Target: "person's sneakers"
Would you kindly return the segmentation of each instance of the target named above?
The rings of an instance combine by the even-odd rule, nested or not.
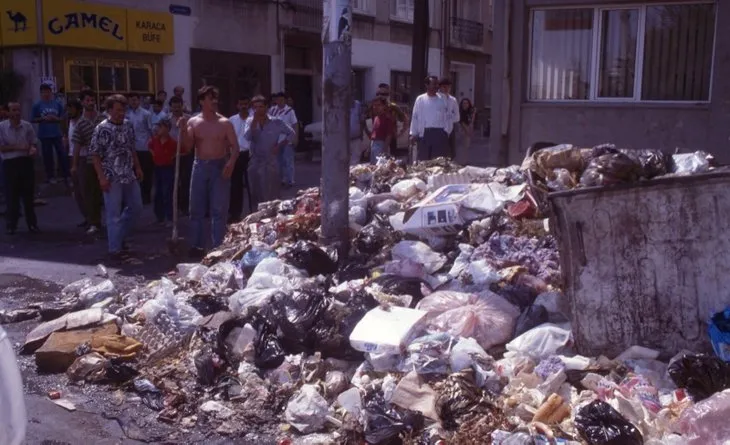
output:
[[[37,225],[30,225],[32,226],[28,226],[28,231],[31,233],[39,233],[41,232]]]
[[[191,259],[197,260],[201,260],[205,257],[205,253],[204,249],[200,248],[194,248],[196,247],[190,248],[190,249],[188,254]]]
[[[86,234],[89,235],[94,235],[98,233],[101,230],[99,226],[94,225],[90,225],[86,231]]]

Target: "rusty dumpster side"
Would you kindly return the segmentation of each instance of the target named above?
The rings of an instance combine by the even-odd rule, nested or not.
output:
[[[632,185],[582,189],[552,193],[548,197],[552,211],[551,228],[558,239],[565,289],[571,301],[573,332],[578,353],[590,356],[604,355],[613,357],[632,345],[646,346],[671,354],[684,348],[696,351],[710,350],[706,321],[712,312],[723,309],[730,301],[730,172],[716,172],[686,177],[666,177]]]

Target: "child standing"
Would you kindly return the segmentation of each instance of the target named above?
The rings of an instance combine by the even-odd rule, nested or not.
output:
[[[370,156],[370,163],[375,165],[378,157],[389,156],[389,148],[396,131],[395,123],[387,111],[387,102],[383,97],[377,96],[372,103],[372,107],[374,116],[373,127],[370,137],[371,141]]]
[[[152,154],[154,166],[155,189],[154,200],[154,211],[159,224],[171,223],[172,219],[172,196],[174,180],[174,165],[177,149],[177,141],[170,136],[170,132],[171,124],[169,119],[164,118],[159,121],[157,134],[149,141],[149,148]]]

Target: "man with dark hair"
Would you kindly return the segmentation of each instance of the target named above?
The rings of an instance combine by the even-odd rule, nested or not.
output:
[[[143,205],[150,204],[152,197],[151,193],[153,183],[154,165],[151,154],[149,150],[148,143],[152,136],[152,115],[150,111],[146,110],[140,106],[140,95],[131,91],[128,95],[129,106],[126,114],[126,118],[130,123],[134,129],[135,143],[135,148],[137,152],[137,157],[140,163],[144,176],[141,186],[142,199]]]
[[[168,119],[167,113],[163,110],[164,102],[159,100],[155,100],[152,105],[151,114],[151,121],[153,132],[154,133],[161,120]]]
[[[185,90],[186,89],[182,86],[179,85],[174,87],[173,92],[174,93],[173,98],[175,98],[175,97],[179,98],[182,104],[184,114],[191,114],[192,110],[191,105],[186,102],[185,102],[183,97]]]
[[[73,164],[76,171],[83,171],[84,203],[86,207],[85,213],[88,224],[87,234],[94,235],[101,231],[102,220],[101,216],[102,202],[102,192],[99,185],[99,180],[94,167],[93,156],[89,155],[89,151],[95,127],[105,119],[97,112],[95,94],[89,90],[80,92],[80,101],[83,108],[83,113],[76,123],[73,135],[69,137],[70,141],[76,148],[74,155]],[[86,159],[82,160],[80,155],[84,150],[87,154]]]
[[[139,181],[144,179],[135,144],[136,139],[133,126],[125,117],[127,101],[123,95],[111,95],[107,102],[107,110],[109,117],[97,126],[93,134],[90,150],[100,187],[103,193],[107,224],[108,250],[112,260],[122,259],[125,242],[142,210],[142,201]]]
[[[238,142],[240,151],[231,179],[231,190],[229,212],[229,222],[233,223],[241,220],[243,212],[244,187],[250,187],[248,181],[248,166],[250,154],[250,143],[244,137],[247,126],[250,113],[250,98],[246,96],[242,96],[238,101],[237,105],[238,113],[230,117],[229,119],[234,128]]]
[[[294,151],[294,147],[297,141],[295,136],[293,141],[286,145],[279,153],[278,158],[282,184],[286,187],[292,187],[294,184],[294,159],[295,155]],[[294,110],[286,104],[286,96],[282,91],[273,95],[275,103],[268,112],[270,116],[280,119],[293,129],[297,128],[298,121]],[[283,142],[283,135],[279,140]]]
[[[392,101],[391,94],[390,85],[386,83],[380,83],[376,92],[376,97],[384,98],[387,101],[386,110],[390,115],[391,120],[397,124],[400,123],[401,127],[390,141],[389,150],[391,155],[394,155],[397,149],[397,139],[408,131],[410,123],[409,116],[403,111],[399,105]],[[374,115],[372,112],[372,108],[369,108],[367,116],[374,120]]]
[[[178,120],[183,146],[186,150],[195,150],[195,157],[192,174],[190,192],[191,257],[199,258],[203,256],[205,244],[203,236],[203,227],[206,211],[210,212],[211,226],[212,248],[219,246],[225,237],[231,188],[230,180],[239,154],[239,147],[234,128],[229,119],[218,113],[218,89],[208,84],[199,89],[197,98],[202,110],[201,114],[188,119],[183,117]]]
[[[252,99],[253,116],[249,117],[244,137],[250,144],[250,150],[251,156],[248,168],[253,208],[256,209],[260,203],[279,198],[280,185],[278,164],[277,159],[279,151],[294,140],[295,136],[294,130],[282,120],[273,117],[268,114],[265,98],[261,96],[257,96]]]
[[[0,122],[0,154],[7,197],[6,228],[6,233],[10,235],[15,234],[20,213],[20,205],[22,204],[28,229],[32,233],[38,232],[37,220],[34,208],[34,198],[35,178],[33,157],[37,152],[35,131],[30,123],[21,119],[20,103],[12,102],[8,104],[9,119],[4,121]]]
[[[410,128],[410,135],[411,141],[418,141],[417,159],[421,161],[449,155],[448,129],[453,127],[453,122],[448,110],[448,100],[439,92],[438,77],[430,76],[425,79],[426,93],[419,95],[414,103]]]
[[[186,216],[189,214],[190,185],[194,158],[192,150],[181,153],[180,159],[179,176],[178,181],[179,185],[177,206],[180,213]],[[183,100],[177,96],[172,96],[169,101],[169,118],[171,122],[170,136],[177,141],[180,137],[180,130],[177,123],[183,117],[190,117],[183,111]]]
[[[460,116],[459,113],[459,106],[455,97],[450,94],[452,83],[448,77],[444,77],[439,80],[439,91],[447,101],[447,122],[446,124],[449,135],[450,158],[455,158],[456,153],[455,149],[456,139],[455,140],[456,132],[454,131],[454,127],[459,121]],[[449,128],[449,118],[452,123]]]
[[[45,83],[40,86],[41,99],[34,104],[32,111],[32,123],[38,123],[38,137],[41,143],[41,149],[45,170],[47,183],[56,183],[55,174],[56,166],[54,158],[54,153],[58,162],[64,182],[68,182],[69,171],[67,157],[63,147],[61,123],[63,112],[63,105],[54,98],[51,86]]]

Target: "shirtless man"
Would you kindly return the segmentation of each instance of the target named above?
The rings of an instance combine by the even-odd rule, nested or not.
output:
[[[201,258],[204,253],[203,227],[205,214],[209,210],[211,221],[212,249],[222,244],[225,233],[231,187],[230,180],[239,152],[239,146],[233,125],[227,118],[218,113],[218,88],[208,85],[202,87],[198,92],[198,100],[202,110],[201,114],[191,118],[181,117],[178,122],[184,152],[194,149],[195,160],[193,166],[190,190],[191,257]]]

